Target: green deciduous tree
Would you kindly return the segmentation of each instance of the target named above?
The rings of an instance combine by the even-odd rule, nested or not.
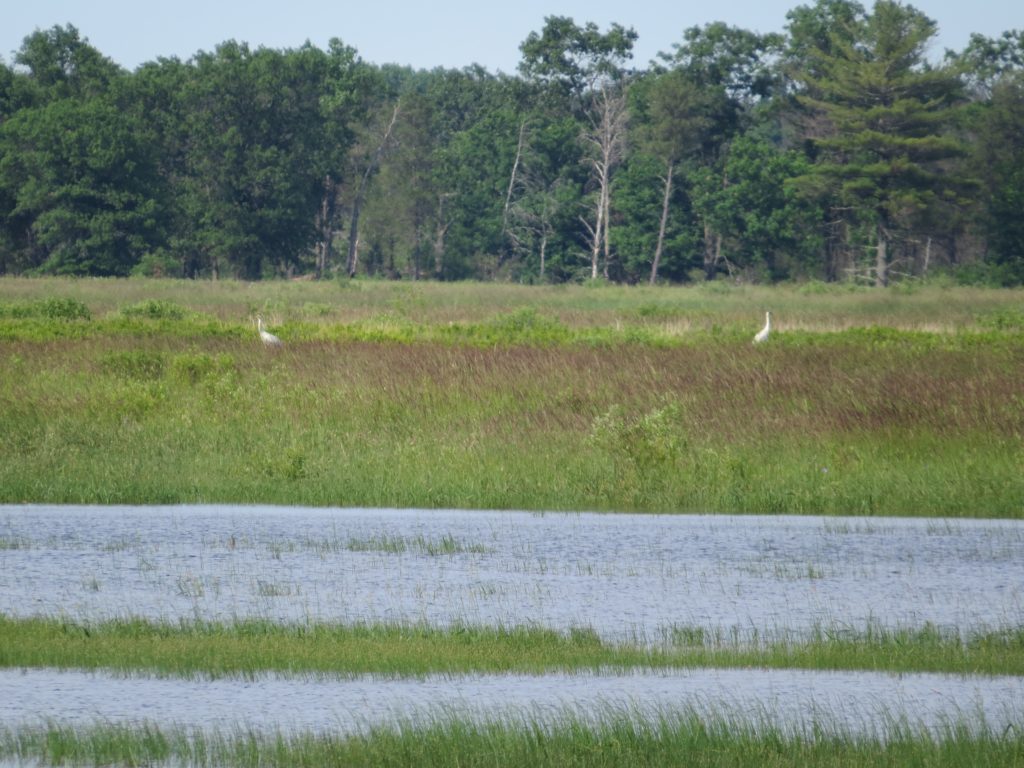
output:
[[[696,81],[689,73],[677,68],[650,76],[640,82],[634,90],[634,109],[639,115],[634,133],[634,146],[636,155],[652,158],[658,171],[653,175],[662,190],[657,211],[657,234],[652,248],[644,247],[644,251],[650,254],[649,282],[653,284],[657,281],[669,229],[671,206],[676,190],[676,180],[683,164],[701,156],[708,142],[708,135],[714,123],[707,90],[699,87]],[[652,232],[651,221],[647,220],[640,228],[645,231]]]
[[[15,56],[14,63],[28,70],[32,94],[36,103],[40,103],[69,98],[84,99],[104,95],[111,83],[125,74],[121,68],[108,58],[104,56],[84,38],[72,24],[55,26],[46,31],[38,30],[25,38],[21,47]]]
[[[777,78],[772,62],[782,44],[779,35],[761,35],[720,23],[686,29],[683,42],[674,46],[674,53],[661,56],[668,67],[679,71],[700,95],[693,103],[699,117],[699,152],[684,168],[691,195],[692,207],[703,231],[703,268],[708,279],[712,279],[721,267],[731,263],[723,250],[724,233],[719,227],[721,216],[715,202],[721,196],[711,191],[725,188],[730,184],[724,168],[731,142],[751,125],[754,114],[772,93]]]
[[[69,26],[29,35],[14,59],[23,71],[11,73],[6,91],[20,107],[0,123],[0,200],[4,201],[5,268],[72,274],[126,275],[143,254],[157,245],[163,236],[158,211],[161,195],[155,155],[133,115],[124,111],[117,97],[126,74],[78,36],[76,28]]]
[[[219,46],[215,52],[198,54],[180,96],[183,119],[183,174],[177,187],[179,211],[188,228],[177,246],[197,255],[203,270],[215,276],[225,270],[244,278],[259,277],[266,268],[286,273],[298,267],[317,241],[314,213],[321,201],[323,158],[319,151],[324,129],[321,100],[325,93],[329,61],[324,53],[308,46],[296,51],[250,50],[246,45],[230,42]]]
[[[18,267],[60,274],[126,275],[158,237],[155,166],[147,146],[140,144],[131,122],[114,106],[95,99],[84,103],[67,99],[20,112],[0,127],[0,186],[14,203],[5,223],[18,255]]]

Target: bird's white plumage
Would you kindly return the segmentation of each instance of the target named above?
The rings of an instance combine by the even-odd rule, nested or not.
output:
[[[771,327],[771,313],[769,310],[766,314],[766,322],[764,326],[755,336],[753,340],[754,343],[760,343],[768,339]]]
[[[257,316],[259,336],[265,345],[270,346],[281,346],[283,343],[280,338],[264,329],[262,316]]]

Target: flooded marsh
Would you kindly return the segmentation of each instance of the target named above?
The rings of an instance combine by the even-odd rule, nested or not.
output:
[[[869,629],[926,628],[964,638],[1024,626],[1024,525],[1021,521],[786,517],[673,516],[217,506],[96,507],[0,506],[0,613],[13,621],[44,617],[84,629],[110,621],[139,619],[169,626],[209,622],[266,622],[268,626],[506,627],[548,630],[594,642],[657,649],[730,643],[736,645],[855,636]],[[145,669],[62,669],[33,666],[0,670],[0,723],[16,731],[59,723],[72,727],[157,725],[162,728],[248,728],[258,732],[354,733],[402,722],[429,723],[439,717],[475,721],[535,721],[603,715],[657,719],[667,713],[692,712],[807,734],[819,727],[874,737],[896,722],[932,730],[959,725],[998,733],[1024,722],[1024,676],[923,674],[801,669],[587,668],[516,672],[379,675],[261,671],[212,677],[159,675]]]

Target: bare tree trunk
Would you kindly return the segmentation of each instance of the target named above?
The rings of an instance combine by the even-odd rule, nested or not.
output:
[[[546,248],[548,236],[546,231],[544,231],[541,237],[539,248],[540,265],[539,276],[542,282],[545,276],[546,254]]]
[[[610,277],[609,273],[611,258],[609,229],[610,227],[610,180],[603,190],[604,204],[604,214],[603,223],[604,229],[602,237],[604,256],[604,276],[606,280]]]
[[[349,232],[348,251],[346,265],[346,270],[350,277],[355,275],[358,257],[358,245],[359,241],[358,230],[359,220],[368,182],[377,168],[384,153],[390,144],[393,130],[398,118],[400,110],[400,102],[396,102],[393,113],[382,138],[364,172],[362,176],[353,201]]]
[[[657,279],[665,238],[674,171],[674,162],[669,159],[666,172],[661,215],[659,226],[659,232],[651,269],[650,284],[654,285]]]
[[[713,232],[709,223],[705,220],[704,225],[704,257],[703,257],[705,276],[706,280],[712,280],[714,277],[719,257],[720,241],[718,237]],[[718,241],[719,245],[716,248],[716,241]]]
[[[512,169],[503,212],[502,236],[504,236],[508,228],[508,221],[511,202],[516,183],[518,170],[521,160],[524,143],[525,130],[527,122],[525,119],[520,127],[516,153]]]
[[[599,272],[599,262],[601,250],[601,240],[604,229],[603,224],[605,211],[603,195],[603,180],[602,183],[602,188],[599,196],[596,214],[596,223],[593,229],[592,258],[592,266],[591,279],[597,279]]]
[[[875,283],[876,287],[885,287],[888,283],[888,256],[887,249],[888,243],[883,226],[879,224],[876,229],[877,235],[875,273]]]
[[[443,272],[443,260],[445,249],[445,236],[450,224],[445,222],[444,217],[444,212],[445,202],[453,193],[439,193],[438,203],[437,224],[432,245],[434,256],[434,273],[436,279],[441,279]]]
[[[357,267],[358,251],[358,227],[361,210],[362,201],[358,199],[353,204],[350,223],[346,263],[346,271],[350,278],[355,276]]]
[[[321,204],[317,222],[320,235],[320,239],[317,247],[316,270],[316,280],[322,278],[332,260],[333,250],[334,223],[338,188],[330,174],[324,176]]]

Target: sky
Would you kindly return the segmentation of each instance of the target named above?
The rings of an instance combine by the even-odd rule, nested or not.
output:
[[[760,33],[784,31],[787,11],[814,0],[717,0],[699,3],[668,0],[516,0],[497,4],[481,0],[234,0],[164,0],[158,3],[136,0],[11,0],[4,9],[0,26],[0,57],[10,65],[25,36],[37,30],[70,23],[100,52],[129,70],[164,56],[186,60],[199,51],[211,51],[226,39],[276,49],[296,48],[307,42],[325,50],[331,38],[338,37],[369,63],[407,65],[417,69],[460,68],[477,63],[492,73],[514,74],[520,61],[519,45],[532,32],[542,31],[546,16],[569,16],[579,25],[594,21],[603,32],[615,21],[638,32],[632,65],[643,69],[661,52],[671,52],[687,28],[717,21]],[[962,50],[973,31],[993,38],[1008,30],[1024,28],[1024,3],[1019,0],[918,0],[909,3],[937,22],[940,31],[929,54],[937,61],[945,49]]]

